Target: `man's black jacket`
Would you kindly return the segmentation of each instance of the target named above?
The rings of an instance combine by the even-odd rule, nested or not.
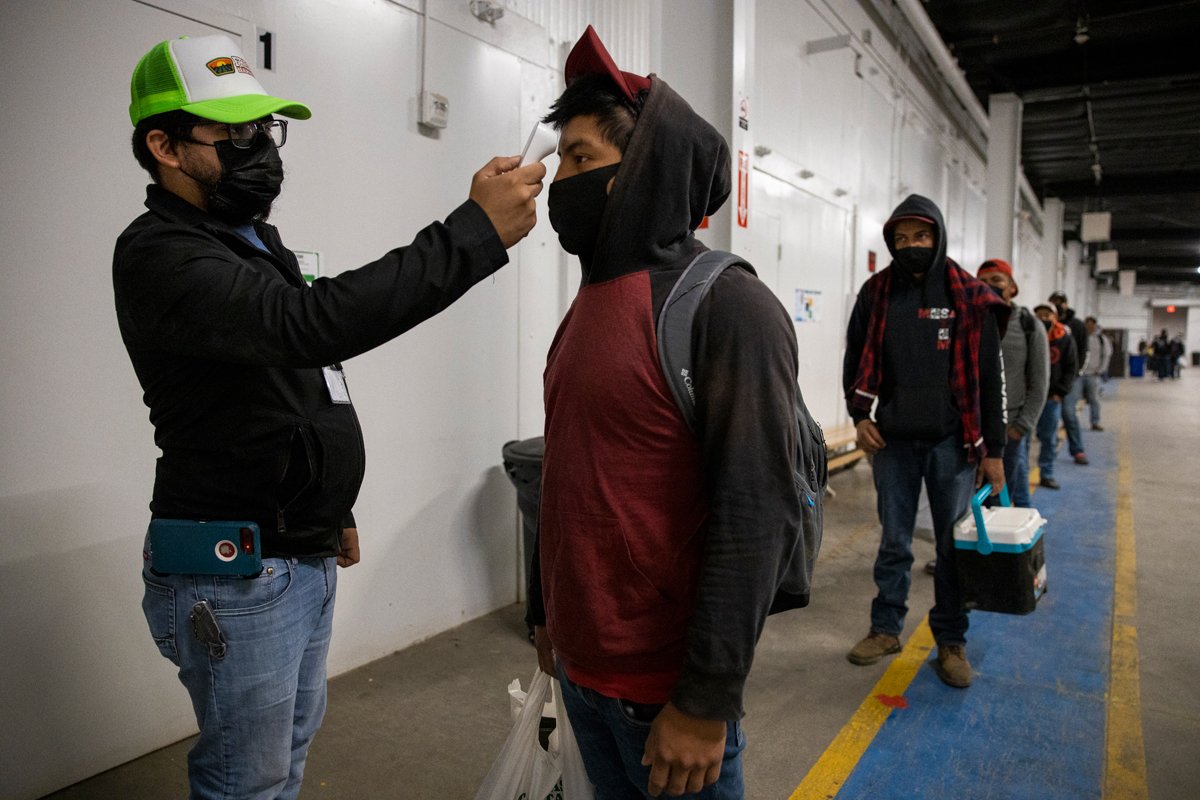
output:
[[[352,405],[333,402],[322,369],[382,344],[442,310],[475,284],[507,262],[507,253],[480,206],[468,200],[445,220],[422,229],[411,245],[391,251],[372,264],[305,286],[295,256],[284,247],[274,226],[257,224],[257,234],[270,252],[264,252],[227,225],[155,184],[147,188],[147,211],[120,235],[114,253],[113,276],[117,316],[123,339],[144,392],[160,455],[150,510],[159,518],[251,520],[259,523],[266,555],[318,556],[336,554],[341,527],[354,525],[351,512],[364,475],[364,440]]]

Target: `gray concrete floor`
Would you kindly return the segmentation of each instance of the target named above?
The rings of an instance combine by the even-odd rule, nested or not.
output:
[[[536,667],[533,650],[526,642],[521,608],[513,605],[331,680],[326,723],[312,746],[302,800],[380,798],[471,798],[505,737],[508,727],[506,685],[516,676],[526,683]],[[1139,626],[1142,707],[1150,791],[1152,800],[1194,800],[1200,793],[1200,582],[1195,578],[1200,514],[1200,373],[1176,382],[1121,380],[1121,401],[1104,406],[1104,436],[1127,433],[1134,474],[1134,516],[1137,535]],[[745,768],[749,798],[787,799],[888,666],[853,667],[844,654],[867,629],[877,531],[870,467],[864,463],[831,479],[838,496],[827,502],[825,539],[811,608],[770,618],[761,641],[747,692]],[[188,739],[47,797],[59,800],[185,797]],[[934,553],[927,536],[917,536],[907,638],[932,603],[932,581],[920,568]]]

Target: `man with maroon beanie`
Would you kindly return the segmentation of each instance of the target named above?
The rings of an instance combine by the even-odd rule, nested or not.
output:
[[[669,796],[730,800],[744,797],[741,763],[743,694],[755,647],[803,516],[795,481],[797,356],[793,320],[771,291],[748,269],[734,265],[719,275],[697,310],[693,332],[696,435],[689,429],[661,371],[655,320],[682,271],[706,248],[692,234],[704,218],[722,206],[732,186],[729,153],[724,138],[661,79],[620,72],[590,26],[565,63],[566,89],[546,119],[560,130],[560,166],[549,191],[549,217],[564,250],[580,259],[582,284],[550,347],[545,374],[546,445],[541,484],[538,569],[545,602],[545,619],[534,619],[541,668],[559,675],[565,706],[598,800]]]

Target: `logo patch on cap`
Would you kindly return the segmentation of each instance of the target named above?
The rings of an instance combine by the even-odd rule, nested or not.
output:
[[[235,56],[228,57],[218,57],[206,63],[206,67],[216,76],[222,76],[232,74],[236,72],[254,76],[247,62],[239,56]]]

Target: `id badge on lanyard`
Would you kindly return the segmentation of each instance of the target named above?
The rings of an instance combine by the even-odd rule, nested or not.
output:
[[[331,366],[323,367],[322,370],[331,400],[334,404],[350,404],[350,399],[343,369],[340,362]]]

